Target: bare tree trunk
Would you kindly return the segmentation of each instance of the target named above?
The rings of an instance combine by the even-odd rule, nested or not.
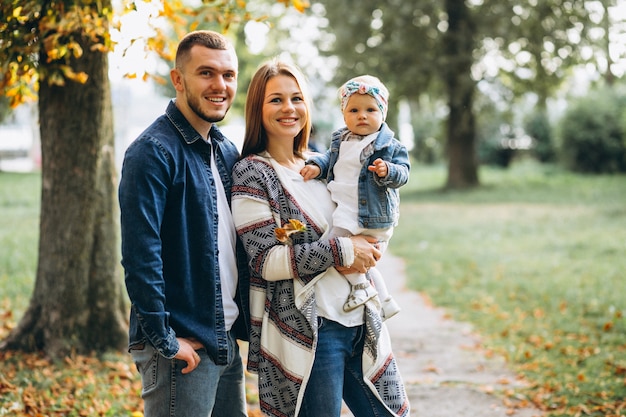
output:
[[[90,74],[86,85],[67,80],[65,87],[41,83],[39,94],[40,124],[42,152],[42,187],[38,268],[34,291],[28,309],[19,324],[0,345],[0,348],[30,351],[41,350],[53,357],[61,357],[73,352],[82,353],[124,348],[127,340],[124,293],[119,264],[117,229],[117,209],[112,110],[107,55],[98,51],[91,51],[89,41],[82,43],[84,55],[71,64],[74,69]]]
[[[607,62],[606,72],[605,70],[604,79],[608,86],[613,86],[615,83],[616,77],[613,72],[612,67],[615,63],[612,58],[610,52],[610,47],[611,21],[609,13],[609,6],[613,4],[611,1],[604,0],[600,2],[602,6],[604,14],[603,15],[602,25],[605,32],[604,45],[604,51],[606,58]]]
[[[475,32],[472,19],[464,0],[446,0],[445,4],[448,15],[448,29],[444,37],[444,43],[445,77],[449,100],[449,114],[447,126],[447,140],[448,174],[446,188],[467,188],[479,185],[478,174],[478,164],[476,154],[476,136],[475,117],[473,111],[473,100],[475,84],[471,77],[471,68],[473,61],[474,38]]]

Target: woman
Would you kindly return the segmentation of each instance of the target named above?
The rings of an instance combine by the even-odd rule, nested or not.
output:
[[[304,166],[311,124],[308,95],[302,74],[295,67],[279,62],[271,62],[260,67],[251,81],[246,102],[246,129],[241,159],[234,167],[232,205],[235,225],[247,251],[251,275],[251,328],[248,369],[259,375],[259,396],[261,409],[267,416],[340,417],[342,397],[355,416],[409,416],[409,404],[390,346],[389,337],[380,317],[378,300],[374,299],[349,312],[343,312],[343,304],[350,291],[350,286],[337,269],[347,272],[365,272],[381,255],[380,251],[363,236],[328,238],[334,206],[324,182],[304,181],[299,172]]]

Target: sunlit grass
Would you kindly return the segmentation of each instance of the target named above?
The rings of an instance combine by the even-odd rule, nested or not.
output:
[[[482,168],[482,188],[472,191],[441,192],[440,188],[445,182],[445,168],[414,168],[410,183],[402,191],[401,219],[391,244],[391,251],[407,260],[407,273],[410,287],[427,294],[436,304],[448,308],[455,318],[473,323],[479,331],[487,336],[488,347],[502,353],[533,385],[527,396],[557,416],[573,415],[584,411],[595,416],[609,416],[612,407],[617,409],[626,396],[626,299],[623,295],[626,271],[626,176],[580,176],[525,161],[506,171]]]
[[[19,174],[0,172],[0,299],[10,299],[14,314],[21,314],[26,308],[33,285],[37,264],[37,251],[39,228],[40,183],[40,174]]]

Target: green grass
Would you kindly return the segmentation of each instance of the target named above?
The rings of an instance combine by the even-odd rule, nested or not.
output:
[[[514,368],[533,384],[526,396],[555,416],[571,416],[583,411],[593,416],[609,416],[614,408],[626,407],[626,299],[626,176],[581,176],[529,162],[520,162],[507,171],[485,168],[481,170],[481,189],[469,191],[440,191],[447,175],[444,167],[415,168],[410,183],[402,189],[401,219],[391,243],[391,251],[406,260],[409,286],[428,295],[436,304],[447,308],[455,318],[473,323],[479,332],[486,336],[487,347],[503,354]]]
[[[39,225],[40,191],[41,187],[40,174],[24,174],[0,172],[0,301],[11,304],[13,314],[21,314],[27,306],[33,287],[37,264]]]

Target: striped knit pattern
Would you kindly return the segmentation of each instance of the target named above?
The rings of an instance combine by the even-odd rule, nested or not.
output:
[[[315,281],[323,276],[322,272],[335,265],[342,265],[346,256],[340,243],[336,238],[323,238],[324,230],[298,203],[291,193],[284,188],[269,160],[260,156],[250,156],[236,163],[233,173],[232,207],[237,231],[247,251],[251,275],[250,301],[251,325],[249,352],[247,367],[249,371],[258,373],[260,407],[265,415],[275,417],[296,417],[314,357],[314,348],[317,331],[317,316],[314,288]],[[404,417],[410,414],[408,399],[392,353],[389,337],[378,312],[372,308],[366,308],[366,338],[363,359],[365,381],[395,414]],[[283,245],[274,237],[274,229],[287,223],[289,219],[298,219],[308,226],[306,231],[292,235],[293,245]],[[276,268],[285,274],[284,280],[267,281],[262,278],[265,268]],[[270,253],[281,262],[267,260]]]

